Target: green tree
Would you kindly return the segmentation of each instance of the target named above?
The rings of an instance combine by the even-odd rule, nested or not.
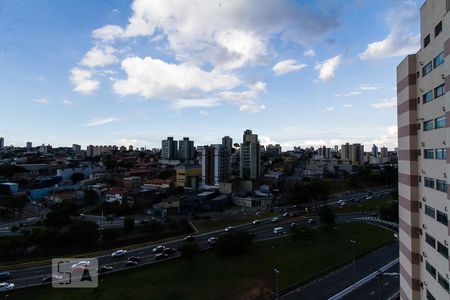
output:
[[[332,209],[326,205],[321,208],[319,213],[320,221],[321,224],[326,226],[330,228],[334,226],[335,224],[335,215]]]
[[[304,226],[298,226],[300,227],[295,227],[291,229],[291,233],[293,237],[294,238],[300,240],[311,240],[313,236],[313,231],[311,228]]]
[[[194,256],[200,252],[200,249],[197,243],[193,242],[186,242],[182,244],[182,245],[179,249],[179,250],[182,254],[183,257],[190,258],[194,257]]]
[[[96,203],[99,199],[98,195],[95,191],[91,189],[88,189],[84,191],[84,195],[85,203],[88,204],[92,204]]]
[[[246,252],[250,250],[252,245],[252,237],[250,233],[245,231],[237,231],[222,235],[219,239],[217,243],[215,248],[220,255],[227,256],[232,256],[240,254]]]
[[[70,178],[72,180],[73,184],[75,184],[84,179],[84,174],[80,173],[76,172],[78,173],[73,173]]]
[[[130,217],[125,217],[123,221],[123,225],[125,230],[129,231],[133,230],[135,226],[135,222],[134,218]]]
[[[98,226],[95,222],[89,221],[77,221],[72,223],[68,226],[67,230],[64,234],[64,241],[69,245],[82,248],[97,243],[99,236]]]

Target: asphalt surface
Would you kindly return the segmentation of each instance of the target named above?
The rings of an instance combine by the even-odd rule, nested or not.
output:
[[[398,243],[392,243],[369,254],[361,258],[356,260],[356,280],[353,279],[353,265],[351,264],[344,267],[330,274],[308,284],[281,297],[284,300],[311,299],[319,300],[323,299],[327,299],[337,294],[359,280],[367,276],[398,257],[399,253]],[[363,286],[347,298],[343,299],[371,299],[367,297],[372,293],[373,287],[372,280],[367,286]],[[385,287],[386,289],[392,287],[395,291],[395,276],[386,276],[391,280]],[[390,272],[398,272],[398,264],[396,270]],[[397,284],[397,292],[399,289],[399,281]],[[375,280],[375,286],[377,284]],[[398,281],[398,276],[396,280]]]

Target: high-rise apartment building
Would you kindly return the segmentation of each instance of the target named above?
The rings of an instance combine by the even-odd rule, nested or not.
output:
[[[224,136],[222,139],[222,146],[223,146],[228,149],[228,150],[231,154],[232,151],[233,145],[233,140],[232,138],[228,136]]]
[[[193,160],[194,158],[195,149],[194,146],[194,141],[190,141],[188,137],[184,137],[182,141],[181,139],[178,143],[179,148],[178,153],[179,159],[182,160]]]
[[[230,178],[231,172],[230,153],[228,149],[222,145],[216,144],[217,145],[204,146],[202,150],[202,175],[201,180],[203,185],[213,185],[218,186],[222,182],[228,181]]]
[[[32,142],[27,142],[26,144],[26,148],[27,150],[31,150],[32,148]]]
[[[2,137],[0,137],[0,150],[4,149],[4,138]]]
[[[72,145],[72,150],[77,153],[81,152],[81,145],[75,144]]]
[[[323,157],[325,159],[331,159],[331,148],[327,148],[326,146],[323,146],[318,148],[318,155]]]
[[[342,160],[350,160],[351,158],[351,145],[350,147],[349,143],[345,143],[347,144],[341,146],[340,155]]]
[[[259,178],[261,172],[260,159],[260,144],[258,140],[258,136],[255,134],[253,134],[251,130],[245,130],[243,137],[243,142],[240,148],[240,177],[244,179],[249,179],[254,180]]]
[[[450,32],[450,1],[438,0],[426,0],[420,9],[421,47],[417,53],[409,55],[397,66],[398,136],[399,198],[400,295],[402,299],[449,299],[449,283],[450,269],[448,253],[449,236],[448,215],[450,194],[447,188],[447,178],[450,174],[450,159],[447,155],[450,131],[450,93]]]
[[[352,164],[356,164],[363,165],[364,163],[364,145],[358,144],[352,144],[351,147],[351,159]]]
[[[173,140],[173,137],[168,137],[166,140],[162,140],[161,155],[162,159],[173,160],[178,158],[178,142]]]
[[[374,144],[373,143],[372,149],[372,153],[371,153],[373,157],[377,157],[378,155],[378,147]]]
[[[388,157],[388,148],[386,147],[381,147],[380,150],[380,156],[383,157]]]

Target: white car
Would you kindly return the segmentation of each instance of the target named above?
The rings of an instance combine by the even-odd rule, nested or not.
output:
[[[208,239],[208,243],[211,245],[215,244],[216,242],[217,244],[218,238],[216,237],[211,237],[209,238]]]
[[[277,217],[273,217],[271,220],[272,223],[279,222],[279,218]]]
[[[72,270],[80,268],[84,268],[89,267],[91,263],[89,262],[91,261],[80,261],[72,265]]]
[[[275,227],[273,233],[276,235],[283,234],[285,233],[283,227]]]
[[[0,291],[5,290],[11,289],[15,287],[15,284],[14,283],[2,282],[4,283],[0,283]]]
[[[152,249],[153,254],[162,253],[165,248],[165,246],[161,245],[158,246]]]
[[[256,225],[260,223],[260,221],[259,220],[255,220],[251,223],[254,225]]]
[[[126,255],[127,254],[127,250],[120,250],[113,252],[111,255],[111,257],[121,257]]]
[[[234,230],[234,227],[232,226],[228,226],[227,229],[226,227],[224,231],[226,232],[230,232]]]

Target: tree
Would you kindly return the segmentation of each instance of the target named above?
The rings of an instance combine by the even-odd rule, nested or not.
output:
[[[129,231],[133,230],[135,225],[135,221],[134,218],[130,217],[126,217],[125,219],[124,217],[123,225],[125,230]]]
[[[85,247],[86,246],[92,245],[98,241],[99,235],[98,226],[95,222],[91,221],[76,221],[69,225],[67,230],[64,234],[64,239],[69,245]]]
[[[332,209],[326,205],[322,207],[319,213],[320,220],[320,224],[325,225],[330,228],[334,226],[335,224],[335,215]]]
[[[305,226],[298,226],[300,227],[295,227],[291,229],[291,233],[294,238],[300,240],[311,240],[313,236],[313,231],[312,229]]]
[[[76,172],[78,173],[73,173],[70,178],[72,180],[73,184],[75,184],[80,181],[84,179],[84,174],[80,173]]]
[[[249,232],[243,231],[235,231],[237,232],[232,232],[221,236],[217,243],[215,248],[220,255],[227,256],[232,256],[240,254],[248,251],[251,249],[252,241],[252,237]]]
[[[98,201],[99,199],[98,195],[95,191],[91,189],[88,189],[84,191],[84,195],[85,203],[88,204],[92,204]]]
[[[197,243],[193,242],[185,242],[179,249],[179,250],[182,254],[183,257],[190,258],[194,257],[194,256],[200,252],[200,249]]]

